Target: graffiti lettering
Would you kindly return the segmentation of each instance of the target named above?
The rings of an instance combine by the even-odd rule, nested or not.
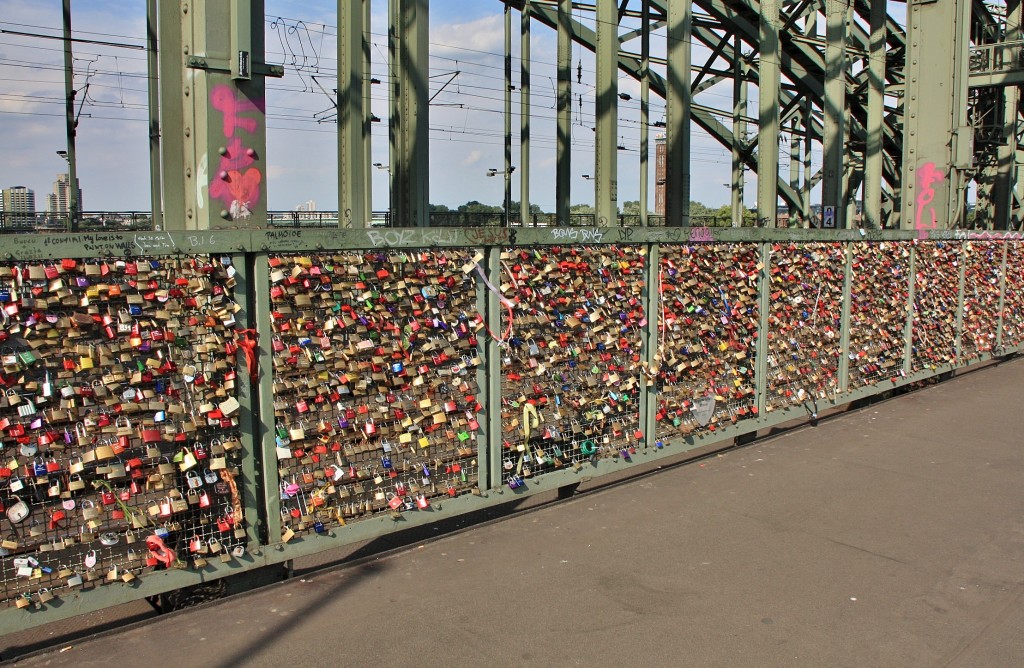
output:
[[[469,228],[465,230],[466,239],[472,244],[490,245],[504,243],[508,240],[509,232],[507,228],[491,226]]]
[[[691,242],[713,242],[714,238],[712,230],[707,227],[696,227],[690,229],[689,240]]]
[[[259,126],[259,121],[254,118],[241,117],[240,114],[253,112],[263,115],[264,111],[262,102],[256,102],[246,99],[238,99],[229,85],[222,84],[214,87],[210,97],[211,105],[223,113],[223,133],[225,137],[232,137],[236,128],[240,128],[251,134],[256,132]]]
[[[634,233],[634,229],[630,227],[620,227],[619,230],[619,240],[623,242],[629,241],[632,237]]]
[[[920,238],[924,238],[927,230],[933,230],[937,228],[937,215],[932,203],[935,196],[934,184],[944,180],[944,176],[936,167],[934,163],[929,162],[920,166],[917,175],[917,181],[918,193],[916,197],[915,226]]]
[[[1003,232],[981,231],[972,231],[968,232],[963,230],[957,230],[957,232],[962,232],[965,234],[964,238],[968,238],[972,240],[1024,240],[1024,233],[1020,232]]]
[[[577,241],[582,243],[601,242],[604,236],[604,232],[599,228],[551,228],[552,239],[556,241]]]
[[[134,238],[134,242],[135,246],[139,251],[144,253],[151,250],[176,250],[176,246],[173,240],[168,234],[137,234]]]
[[[409,229],[375,230],[367,230],[367,236],[370,242],[374,247],[387,246],[410,246],[451,244],[456,243],[459,235],[454,231],[438,229]]]

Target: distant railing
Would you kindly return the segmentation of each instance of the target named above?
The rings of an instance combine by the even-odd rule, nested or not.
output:
[[[77,230],[84,232],[94,232],[98,231],[111,232],[138,230],[149,230],[153,228],[152,214],[150,212],[126,211],[124,212],[83,212],[78,215]],[[57,214],[42,212],[33,213],[2,211],[0,215],[0,234],[20,233],[66,232],[72,229],[69,223],[69,215],[63,213]]]
[[[533,213],[523,222],[518,212],[510,213],[507,220],[503,212],[432,211],[429,218],[431,227],[559,227],[556,213]],[[109,232],[147,230],[154,229],[151,212],[128,211],[124,212],[84,212],[79,215],[76,229],[81,232]],[[71,230],[67,214],[0,212],[0,234],[25,233],[66,232]],[[267,215],[267,227],[310,228],[333,228],[339,225],[338,211],[269,211]],[[712,216],[690,216],[691,226],[724,227],[731,225],[728,217]],[[596,226],[596,216],[592,213],[570,213],[566,225],[576,227]],[[388,211],[372,212],[370,227],[392,227],[392,217]],[[641,227],[641,216],[638,214],[618,214],[616,227]],[[648,227],[662,227],[666,224],[664,215],[648,214],[647,221]]]

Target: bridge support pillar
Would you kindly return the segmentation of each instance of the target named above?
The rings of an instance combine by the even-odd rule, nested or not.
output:
[[[261,227],[266,224],[267,182],[265,98],[265,76],[283,77],[283,67],[266,65],[264,58],[264,2],[260,0],[161,2],[158,26],[160,47],[160,110],[164,134],[162,166],[166,230]]]
[[[969,40],[971,3],[966,0],[931,1],[927,0],[912,0],[908,3],[905,106],[903,141],[902,204],[901,227],[925,233],[930,229],[946,229],[958,226],[963,210],[964,170],[970,166],[973,156],[972,134],[967,124],[967,56]]]

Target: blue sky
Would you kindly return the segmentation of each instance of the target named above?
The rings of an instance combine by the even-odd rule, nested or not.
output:
[[[431,202],[456,205],[472,199],[500,205],[503,180],[485,177],[488,168],[502,168],[502,3],[497,0],[431,0],[431,87],[433,92],[459,72],[431,104]],[[271,210],[289,209],[312,198],[322,211],[336,208],[336,146],[333,123],[316,121],[331,104],[319,87],[335,88],[335,2],[318,0],[267,0],[267,60],[287,65],[286,77],[268,83],[268,197]],[[76,44],[76,89],[88,85],[78,131],[79,171],[85,210],[145,210],[149,209],[144,51]],[[23,185],[35,189],[40,210],[57,174],[67,168],[55,151],[64,148],[62,52],[60,40],[0,35],[0,186]],[[531,44],[533,62],[531,200],[550,212],[554,205],[554,33],[535,22]],[[145,25],[144,0],[72,0],[75,37],[142,45]],[[573,202],[593,202],[592,184],[581,177],[593,173],[593,57],[588,51],[574,46],[572,62],[583,64],[583,84],[574,90],[573,163]],[[728,202],[729,153],[695,127],[693,131],[692,199],[717,206]],[[621,77],[620,90],[633,96],[620,109],[619,202],[639,199],[639,85]],[[29,0],[0,0],[1,29],[60,35],[60,3]],[[373,75],[386,79],[386,2],[373,0]],[[386,122],[374,125],[372,162],[388,163],[386,87],[374,86],[372,111]],[[702,94],[700,104],[731,109],[729,81]],[[387,173],[374,170],[374,209],[387,208]],[[518,167],[519,94],[513,97],[513,164]],[[652,120],[660,119],[664,103],[652,97]],[[754,177],[748,179],[747,205],[753,206]],[[663,32],[652,39],[652,50],[663,49]],[[515,14],[514,51],[518,54],[518,18]],[[518,86],[519,60],[515,60],[513,77]],[[513,196],[519,199],[517,170]],[[785,154],[781,177],[788,174]]]

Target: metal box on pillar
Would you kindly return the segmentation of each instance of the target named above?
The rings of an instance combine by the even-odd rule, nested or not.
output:
[[[265,76],[283,77],[283,67],[264,63],[263,1],[239,0],[222,1],[192,0],[159,5],[161,116],[164,129],[163,184],[167,229],[253,228],[265,226],[267,202]]]

